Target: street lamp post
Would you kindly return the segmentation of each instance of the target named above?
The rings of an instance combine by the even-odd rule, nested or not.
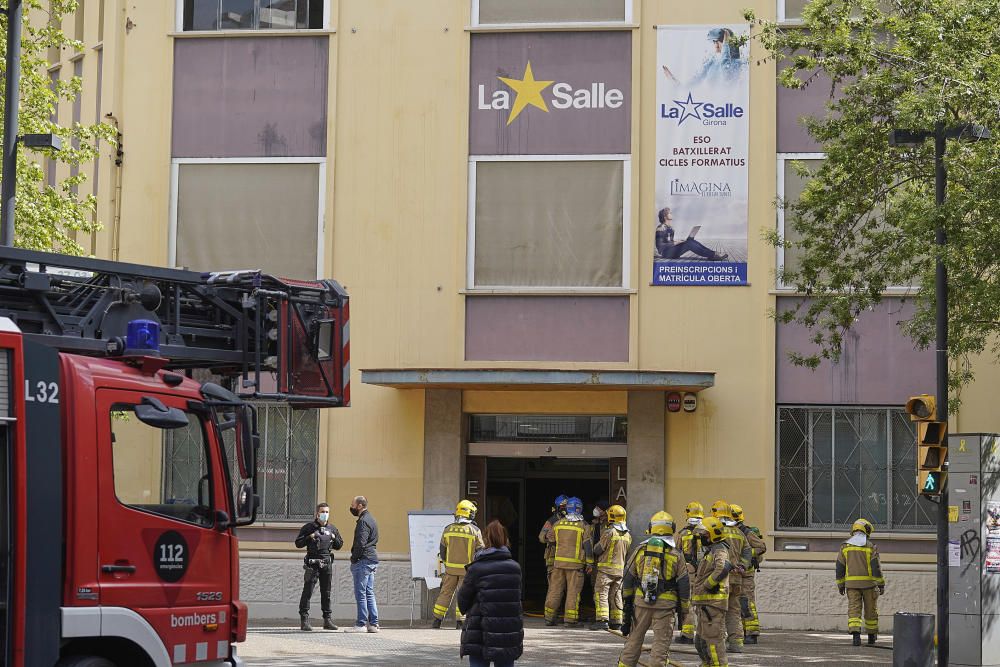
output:
[[[890,136],[890,146],[915,146],[930,138],[934,139],[935,195],[935,204],[938,210],[935,234],[935,243],[938,247],[935,269],[935,292],[936,338],[935,343],[937,420],[948,422],[948,297],[947,268],[943,256],[947,240],[941,208],[945,204],[947,177],[944,160],[947,139],[954,139],[972,141],[987,140],[991,138],[988,128],[970,124],[948,127],[939,122],[932,131],[893,130]],[[949,651],[949,573],[947,564],[948,524],[948,508],[949,490],[946,482],[940,495],[937,522],[937,607],[938,667],[948,667]]]
[[[14,217],[16,186],[16,166],[18,123],[18,112],[21,51],[22,0],[8,0],[7,7],[3,12],[7,19],[7,45],[5,83],[3,148],[2,169],[0,184],[0,246],[12,246],[14,241]]]

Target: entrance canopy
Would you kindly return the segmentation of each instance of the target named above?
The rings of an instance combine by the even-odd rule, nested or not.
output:
[[[361,371],[363,383],[403,389],[469,389],[492,390],[559,390],[674,391],[697,392],[714,386],[715,372],[640,371],[628,370],[586,370],[438,368],[434,369],[370,369]]]

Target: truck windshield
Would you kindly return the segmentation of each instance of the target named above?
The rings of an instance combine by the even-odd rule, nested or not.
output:
[[[115,493],[119,501],[125,505],[180,521],[208,527],[214,524],[211,477],[209,469],[209,454],[203,425],[200,416],[187,411],[188,424],[179,428],[163,429],[142,422],[135,413],[136,405],[115,403],[109,416],[112,433]]]

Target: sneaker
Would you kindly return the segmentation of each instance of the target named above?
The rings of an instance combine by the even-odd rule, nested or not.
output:
[[[301,617],[300,630],[306,632],[313,631],[309,621],[308,617]]]
[[[330,618],[324,618],[323,629],[328,630],[334,631],[339,630],[338,626],[334,624]]]
[[[464,622],[461,620],[456,620],[456,624],[455,626],[457,630],[461,630],[463,628]]]
[[[348,627],[343,632],[350,633],[362,633],[367,631],[366,626],[362,625],[356,625]]]
[[[609,630],[611,625],[606,621],[597,621],[589,626],[589,629],[594,631],[603,630]]]
[[[442,619],[438,618],[434,618],[432,622],[432,628],[435,629],[440,629],[442,624]]]
[[[861,646],[861,641],[860,632],[854,632],[853,634],[852,632],[853,640],[853,646],[857,646],[855,647]]]
[[[877,640],[877,634],[873,633],[869,633],[868,635],[868,639],[867,643],[870,647],[871,646],[875,645]]]
[[[379,633],[380,631],[380,626],[376,624],[372,625],[368,625],[367,628],[367,632],[370,633]]]

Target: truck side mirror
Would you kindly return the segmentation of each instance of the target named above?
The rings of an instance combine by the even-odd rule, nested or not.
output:
[[[144,396],[139,404],[134,407],[134,412],[137,418],[142,422],[153,427],[163,429],[175,429],[189,426],[189,421],[185,412],[177,408],[169,408],[158,399],[154,397]]]

